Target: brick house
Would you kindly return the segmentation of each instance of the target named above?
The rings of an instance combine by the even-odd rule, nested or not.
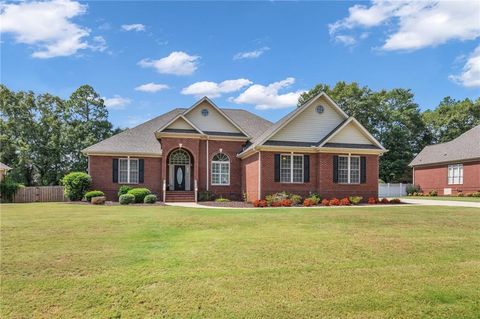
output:
[[[120,185],[129,184],[150,189],[164,201],[185,200],[195,200],[199,191],[211,191],[219,196],[240,200],[245,195],[250,202],[275,192],[286,191],[303,195],[315,192],[326,197],[357,195],[367,197],[378,195],[378,178],[379,156],[387,150],[353,117],[349,117],[325,93],[321,93],[274,124],[245,110],[219,108],[206,96],[187,109],[178,108],[82,150],[88,157],[88,169],[93,181],[93,188],[104,191],[109,199],[115,199]]]
[[[425,193],[435,189],[439,195],[454,195],[460,192],[467,193],[480,191],[480,124],[455,139],[449,142],[428,146],[423,149],[414,159],[410,164],[413,169],[413,183],[419,185]]]

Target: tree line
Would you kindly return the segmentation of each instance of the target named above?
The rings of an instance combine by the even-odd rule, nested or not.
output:
[[[8,174],[14,181],[27,185],[56,185],[65,174],[72,171],[87,171],[87,158],[81,153],[82,149],[120,132],[108,119],[108,111],[102,98],[91,86],[85,85],[81,86],[66,100],[48,93],[39,94],[29,91],[12,91],[0,84],[0,161],[14,168]],[[469,99],[455,100],[446,96],[435,109],[422,112],[419,106],[414,100],[414,95],[409,89],[398,89],[374,91],[366,86],[360,86],[356,83],[339,82],[333,87],[321,83],[300,96],[298,104],[301,105],[323,90],[348,114],[358,119],[389,151],[382,156],[380,162],[380,178],[386,182],[411,182],[411,169],[407,166],[411,161],[426,145],[450,141],[480,123],[480,97],[473,101]]]
[[[419,152],[427,145],[450,141],[463,133],[480,124],[480,97],[473,101],[469,99],[456,100],[446,96],[436,108],[422,112],[418,104],[414,100],[414,94],[408,89],[397,88],[389,90],[374,91],[366,86],[360,86],[356,82],[348,83],[342,81],[331,87],[325,84],[319,84],[300,96],[298,104],[300,106],[312,97],[323,91],[329,95],[347,114],[356,118],[388,151],[380,158],[380,179],[386,182],[412,182],[412,172],[408,165]]]
[[[85,85],[80,87],[66,100],[48,93],[42,94],[36,94],[31,91],[21,91],[15,92],[0,84],[0,161],[13,168],[8,175],[13,181],[27,185],[57,185],[62,177],[70,171],[87,171],[87,158],[81,153],[82,149],[120,132],[108,121],[108,111],[103,100],[91,86]]]

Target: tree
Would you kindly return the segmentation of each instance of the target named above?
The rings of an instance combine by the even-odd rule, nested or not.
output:
[[[480,124],[480,98],[473,102],[469,99],[459,100],[455,100],[450,97],[445,97],[436,109],[424,112],[423,117],[423,121],[425,122],[433,143],[441,143],[450,141],[457,137],[463,133]]]
[[[86,171],[87,165],[87,158],[81,153],[81,149],[98,142],[118,132],[112,129],[112,125],[108,120],[108,112],[103,101],[95,91],[89,86],[82,86],[74,92],[68,101],[47,93],[36,96],[33,92],[13,92],[4,85],[0,85],[0,144],[0,160],[13,168],[9,175],[13,180],[28,185],[51,185],[58,184],[60,178],[71,170]]]

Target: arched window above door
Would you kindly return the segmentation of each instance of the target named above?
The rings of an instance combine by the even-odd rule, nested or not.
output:
[[[218,153],[212,158],[211,171],[211,181],[212,185],[230,185],[230,162],[229,158],[226,154],[222,153]]]
[[[190,165],[191,161],[190,156],[185,150],[179,149],[170,154],[169,159],[169,164],[180,165]]]

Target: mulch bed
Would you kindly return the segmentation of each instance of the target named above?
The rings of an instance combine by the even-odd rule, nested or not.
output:
[[[250,203],[246,203],[242,201],[219,202],[212,201],[207,201],[203,202],[198,202],[199,205],[209,206],[216,207],[223,207],[242,208],[251,208],[254,206]]]
[[[120,205],[120,203],[118,202],[108,201],[107,200],[103,206],[165,206],[166,205],[162,202],[158,201],[156,203],[152,204],[145,204],[141,203],[125,205]],[[83,201],[68,201],[64,203],[71,204],[76,204],[97,206],[101,206],[103,205],[94,205],[89,202]]]

